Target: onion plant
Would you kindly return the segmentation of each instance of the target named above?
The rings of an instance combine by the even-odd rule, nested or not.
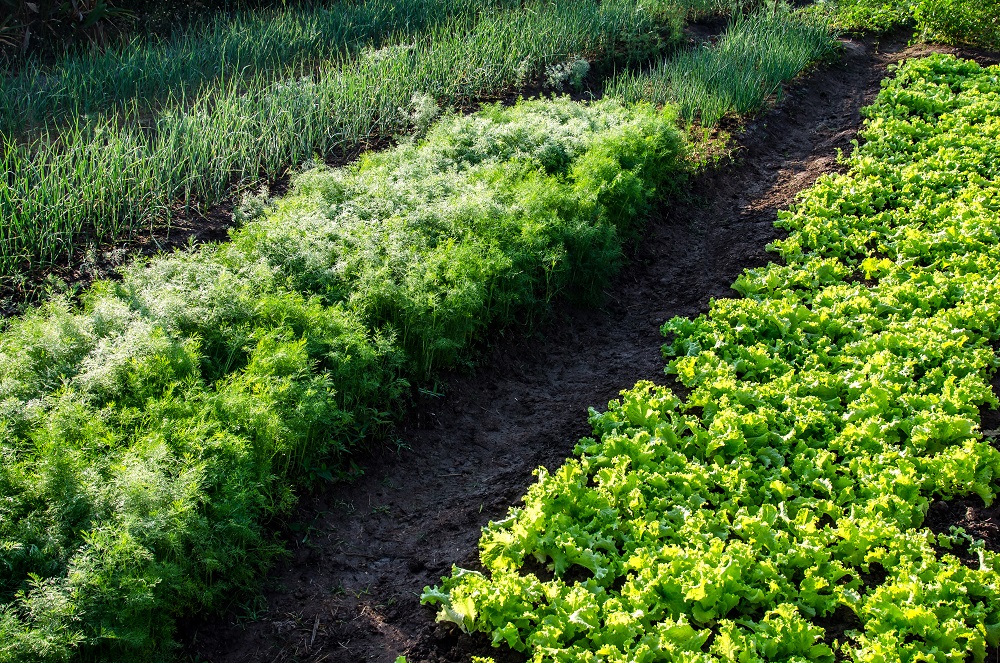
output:
[[[769,5],[754,12],[736,16],[717,44],[706,43],[693,50],[678,53],[664,59],[649,72],[624,72],[608,83],[606,93],[633,101],[642,99],[655,103],[675,103],[683,116],[687,121],[699,120],[702,126],[712,127],[727,115],[742,115],[760,110],[767,98],[779,90],[782,83],[794,77],[810,63],[831,53],[835,45],[835,37],[826,22],[818,17],[793,11],[786,4]]]

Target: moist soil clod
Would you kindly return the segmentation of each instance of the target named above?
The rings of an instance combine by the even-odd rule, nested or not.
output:
[[[291,556],[277,566],[265,584],[260,611],[237,610],[211,619],[192,619],[181,626],[186,658],[214,663],[303,661],[392,663],[402,654],[411,663],[468,662],[472,655],[492,656],[498,663],[523,662],[526,656],[491,647],[487,635],[464,635],[450,625],[434,623],[434,610],[418,603],[423,586],[436,584],[452,567],[477,568],[479,529],[518,503],[539,465],[555,469],[569,455],[578,439],[589,434],[587,407],[599,408],[641,379],[666,384],[659,327],[672,316],[694,316],[706,311],[710,299],[735,296],[729,286],[745,268],[764,265],[775,258],[764,247],[779,237],[775,217],[822,174],[837,170],[837,149],[848,151],[861,123],[860,109],[873,100],[890,64],[938,50],[969,56],[968,52],[928,46],[905,48],[905,41],[844,40],[842,59],[806,74],[790,86],[780,105],[748,124],[735,139],[732,157],[692,179],[686,200],[664,203],[649,221],[647,230],[599,310],[560,304],[545,324],[528,337],[513,335],[494,344],[475,373],[449,375],[445,396],[425,396],[400,428],[401,448],[379,445],[358,455],[363,477],[303,498],[292,520],[301,524],[287,537]],[[950,507],[940,526],[959,524],[974,532],[980,515],[994,521],[995,513]],[[838,638],[856,625],[844,615],[834,616]]]

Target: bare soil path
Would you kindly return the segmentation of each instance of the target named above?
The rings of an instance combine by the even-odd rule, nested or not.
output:
[[[480,526],[503,517],[532,481],[536,466],[557,467],[570,453],[577,439],[588,434],[587,407],[600,407],[639,380],[665,381],[659,327],[669,317],[702,313],[711,298],[734,296],[729,287],[742,270],[772,260],[764,246],[778,236],[773,226],[777,210],[786,207],[821,174],[835,169],[837,148],[848,151],[861,121],[859,110],[874,97],[890,63],[929,51],[863,41],[844,41],[844,57],[801,78],[778,106],[751,124],[737,137],[734,157],[692,182],[690,200],[660,208],[600,311],[562,306],[537,334],[497,342],[475,374],[450,377],[446,396],[427,396],[399,432],[408,449],[377,448],[358,459],[366,474],[361,479],[304,500],[298,511],[291,557],[275,569],[265,589],[266,607],[248,621],[246,609],[209,621],[196,621],[184,626],[185,654],[192,660],[219,663],[300,661],[338,663],[390,663],[404,653],[410,662],[468,661],[471,654],[492,655],[500,662],[525,660],[513,653],[489,649],[486,638],[463,636],[448,626],[434,624],[433,609],[419,605],[419,593],[455,565],[475,569]]]

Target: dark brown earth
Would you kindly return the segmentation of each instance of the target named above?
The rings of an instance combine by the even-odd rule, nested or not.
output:
[[[450,376],[445,395],[425,394],[399,433],[401,447],[381,446],[358,459],[366,474],[353,484],[336,486],[303,501],[288,532],[291,557],[273,571],[261,600],[231,609],[224,617],[184,625],[185,655],[191,660],[219,663],[301,661],[339,663],[391,663],[401,654],[411,663],[467,662],[473,654],[495,656],[498,662],[526,660],[513,653],[490,649],[484,636],[469,637],[434,622],[434,610],[418,604],[422,587],[435,584],[454,565],[475,568],[480,527],[519,501],[539,465],[555,467],[569,455],[577,439],[588,434],[587,407],[599,407],[639,380],[665,381],[659,327],[667,318],[704,313],[711,298],[734,296],[729,286],[743,269],[770,261],[765,245],[777,237],[775,215],[821,174],[837,169],[836,150],[848,150],[860,124],[859,108],[872,100],[889,64],[931,49],[845,39],[842,60],[808,74],[790,88],[780,104],[749,125],[735,138],[732,155],[691,182],[691,199],[664,205],[653,217],[626,270],[608,292],[604,306],[598,310],[562,306],[535,335],[500,340],[474,374]],[[970,504],[954,504],[942,518],[976,532],[989,530],[996,543],[997,513]],[[851,625],[830,623],[841,631]]]

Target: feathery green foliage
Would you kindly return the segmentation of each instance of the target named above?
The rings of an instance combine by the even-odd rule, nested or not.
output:
[[[293,193],[281,201],[248,206],[246,224],[228,244],[203,246],[130,267],[120,282],[101,282],[88,292],[79,308],[57,299],[7,324],[0,342],[0,663],[74,659],[157,661],[169,653],[175,618],[219,606],[222,598],[252,585],[279,550],[267,524],[294,503],[294,485],[336,477],[352,447],[378,433],[404,405],[409,384],[468,359],[475,344],[502,327],[530,319],[561,293],[586,296],[600,290],[619,261],[623,239],[634,234],[651,197],[673,185],[683,167],[683,144],[672,112],[608,101],[585,105],[557,99],[488,107],[476,115],[445,117],[422,138],[342,169],[312,168],[295,177]]]
[[[444,105],[463,104],[511,90],[544,76],[546,67],[579,58],[605,65],[647,59],[678,34],[681,12],[666,0],[580,0],[552,2],[531,0],[514,8],[482,11],[471,24],[467,16],[433,24],[416,35],[405,35],[349,59],[338,58],[301,77],[273,81],[265,77],[210,86],[196,98],[168,103],[150,119],[135,100],[114,114],[72,118],[69,125],[47,130],[26,145],[6,136],[0,150],[7,177],[0,181],[0,276],[17,275],[28,263],[34,266],[54,262],[71,254],[81,233],[97,241],[112,241],[169,219],[173,205],[200,206],[221,202],[235,185],[281,176],[287,168],[316,156],[327,158],[376,138],[386,138],[413,130],[428,97]]]
[[[658,104],[671,103],[678,105],[682,116],[689,121],[698,119],[704,127],[715,126],[725,115],[743,115],[760,110],[769,96],[779,90],[781,84],[793,78],[809,64],[833,52],[835,40],[826,21],[793,10],[783,3],[767,6],[749,14],[737,15],[716,46],[708,45],[669,56],[648,72],[623,72],[607,84],[606,94],[630,101],[643,100]]]
[[[964,551],[979,561],[967,567],[955,554],[972,540],[962,531],[938,535],[922,526],[931,500],[976,495],[990,505],[1000,492],[1000,454],[979,431],[979,407],[1000,405],[989,384],[999,362],[992,346],[1000,337],[1000,69],[939,55],[904,63],[868,110],[862,145],[846,160],[847,173],[824,175],[779,222],[790,234],[773,246],[784,262],[746,271],[733,285],[743,298],[714,300],[707,315],[666,322],[668,369],[690,394],[682,400],[666,388],[643,382],[590,418],[595,437],[581,440],[572,459],[552,473],[542,468],[519,508],[484,529],[479,548],[485,574],[455,569],[440,588],[426,588],[423,601],[442,605],[438,617],[529,654],[535,663],[804,661],[877,663],[985,661],[987,648],[1000,645],[1000,555],[975,542]],[[853,614],[859,626],[833,638],[826,625],[850,623],[837,610]]]
[[[623,123],[617,101],[582,106],[563,99],[509,108],[490,106],[470,118],[452,116],[439,122],[424,142],[365,156],[356,167],[341,170],[313,169],[296,178],[296,195],[281,200],[273,213],[236,234],[231,249],[237,262],[264,260],[280,268],[294,290],[321,295],[326,302],[344,302],[374,328],[387,324],[400,331],[399,341],[423,372],[454,361],[455,352],[492,327],[508,325],[545,306],[554,297],[570,288],[581,294],[595,293],[619,265],[622,240],[634,233],[653,189],[663,190],[680,165],[664,155],[677,153],[677,135],[664,116],[642,111]],[[538,226],[538,220],[554,214],[553,220]]]

